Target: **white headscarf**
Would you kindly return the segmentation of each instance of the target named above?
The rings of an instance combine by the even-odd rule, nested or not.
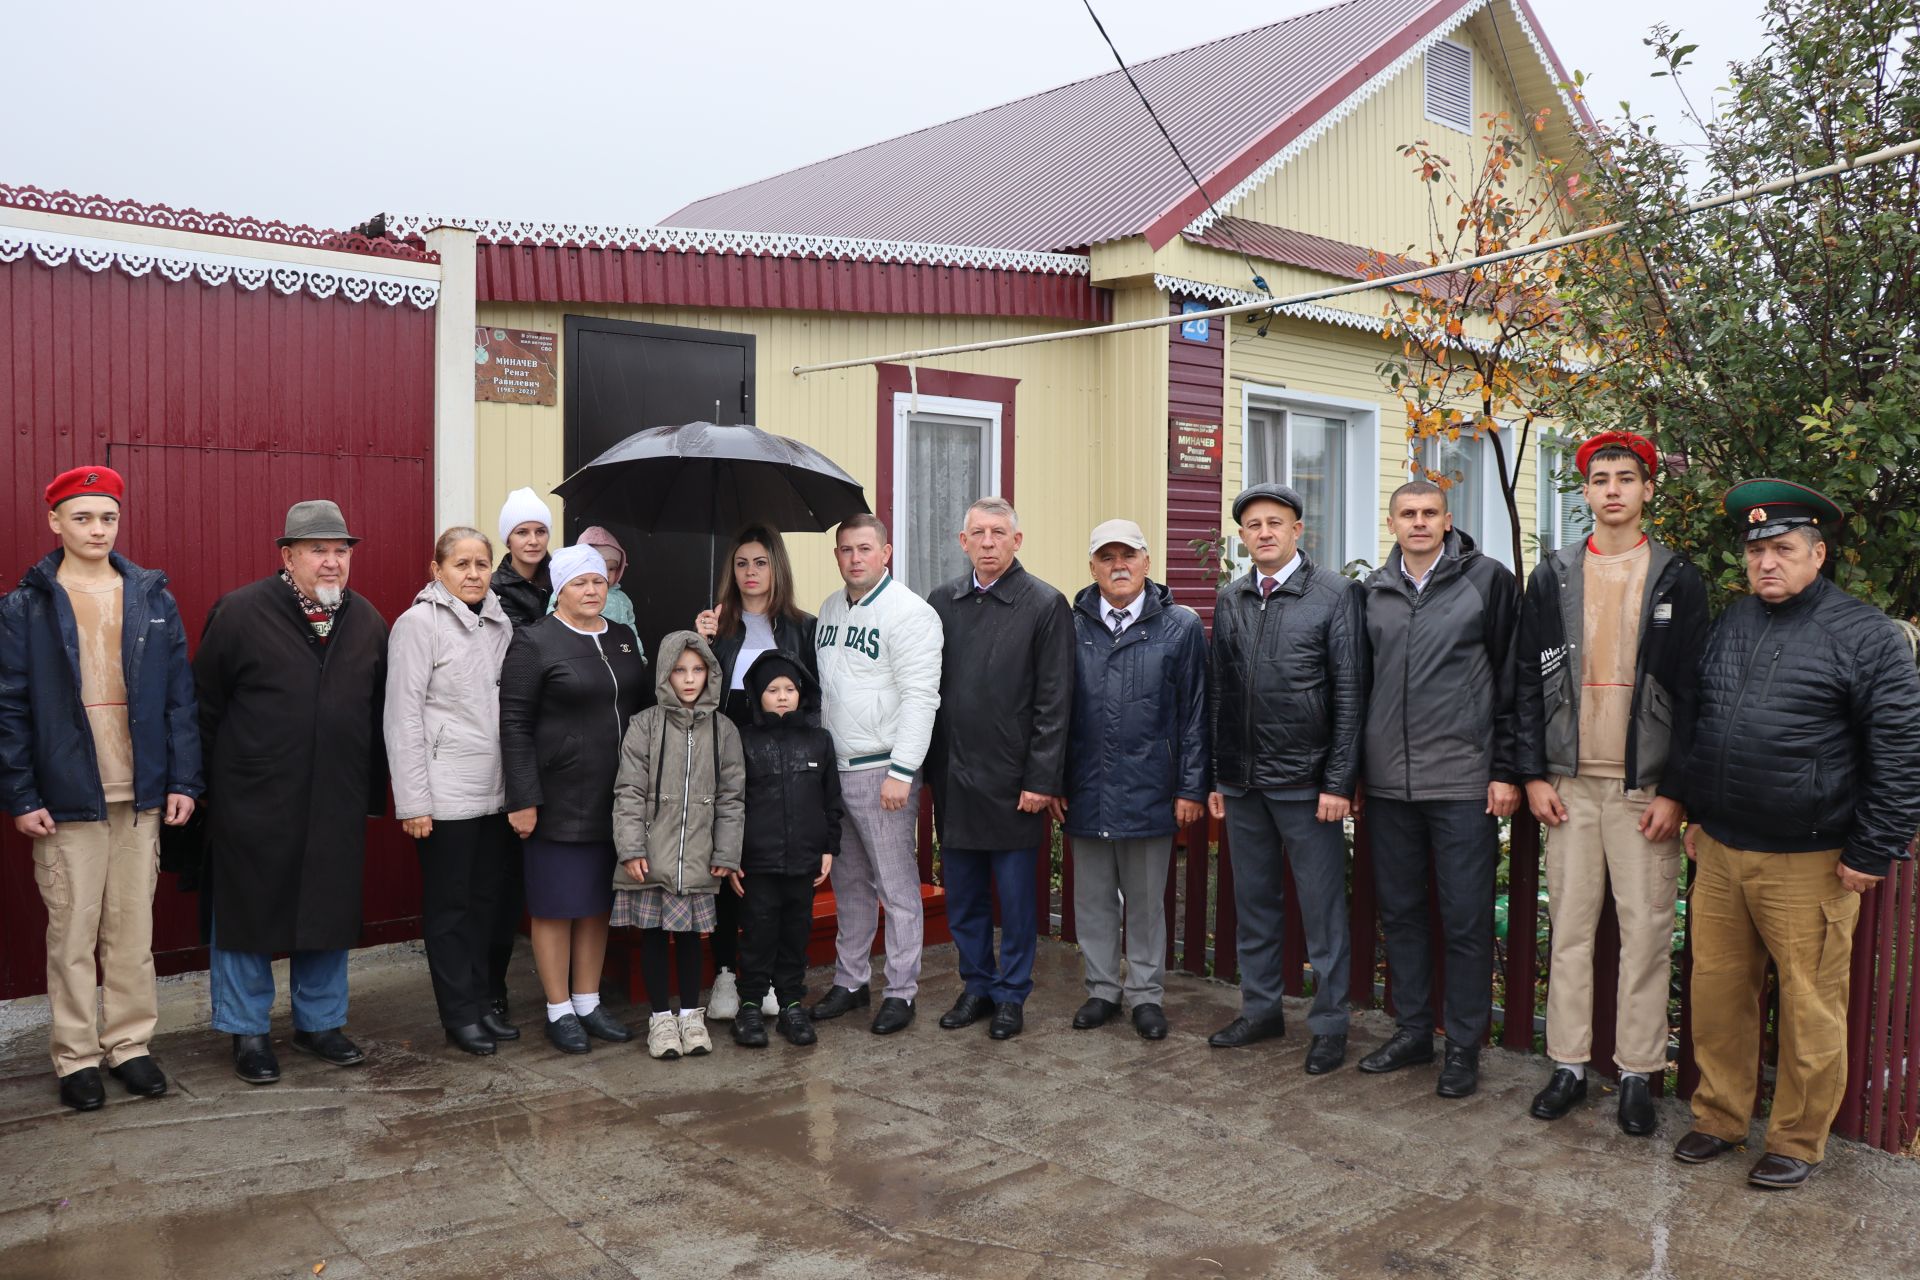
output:
[[[606,575],[607,569],[606,560],[597,546],[577,543],[552,552],[548,571],[556,597],[572,579],[588,574]]]
[[[537,522],[551,529],[552,521],[550,509],[531,487],[522,487],[509,493],[500,511],[498,523],[498,530],[502,548],[506,547],[510,533],[522,523]]]

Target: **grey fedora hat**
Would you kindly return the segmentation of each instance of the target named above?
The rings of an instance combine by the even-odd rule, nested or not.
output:
[[[287,512],[284,535],[276,541],[282,547],[301,540],[337,540],[355,544],[360,540],[349,533],[343,516],[337,504],[328,500],[306,500],[294,504]]]

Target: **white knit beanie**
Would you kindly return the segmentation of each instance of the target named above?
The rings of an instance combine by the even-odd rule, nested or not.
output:
[[[548,571],[556,597],[570,580],[586,574],[598,574],[604,577],[607,570],[605,558],[597,546],[577,543],[552,552]]]
[[[522,487],[509,493],[500,511],[498,525],[500,541],[504,550],[512,530],[524,522],[535,521],[551,529],[552,521],[550,509],[531,487]]]

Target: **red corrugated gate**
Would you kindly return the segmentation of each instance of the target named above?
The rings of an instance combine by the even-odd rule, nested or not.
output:
[[[392,621],[424,581],[432,540],[433,312],[413,306],[222,285],[66,265],[46,267],[29,257],[0,265],[0,408],[8,428],[6,507],[0,522],[0,593],[52,547],[40,494],[47,479],[66,467],[102,460],[125,473],[130,488],[119,549],[141,564],[166,570],[194,643],[215,598],[278,567],[275,539],[291,502],[324,496],[339,502],[360,543],[350,583]],[[25,842],[8,822],[0,833],[0,999],[44,991],[44,915]],[[393,822],[370,823],[363,943],[416,935],[419,877],[413,851]],[[204,966],[194,901],[163,875],[156,901],[155,949],[162,973]]]

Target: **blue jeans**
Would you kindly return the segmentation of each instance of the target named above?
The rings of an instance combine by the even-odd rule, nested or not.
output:
[[[271,954],[223,950],[217,945],[217,922],[214,944],[210,949],[212,1025],[216,1031],[239,1035],[264,1035],[270,1032],[270,1016],[276,993]],[[319,1032],[345,1026],[348,1007],[347,950],[293,951],[290,978],[293,1018],[296,1031]]]
[[[1036,848],[1005,851],[942,849],[942,881],[946,892],[947,922],[958,952],[960,974],[968,995],[985,996],[997,1003],[1023,1004],[1033,988],[1032,973],[1037,947]],[[999,899],[1001,934],[997,962],[994,951],[992,904],[996,891]]]

